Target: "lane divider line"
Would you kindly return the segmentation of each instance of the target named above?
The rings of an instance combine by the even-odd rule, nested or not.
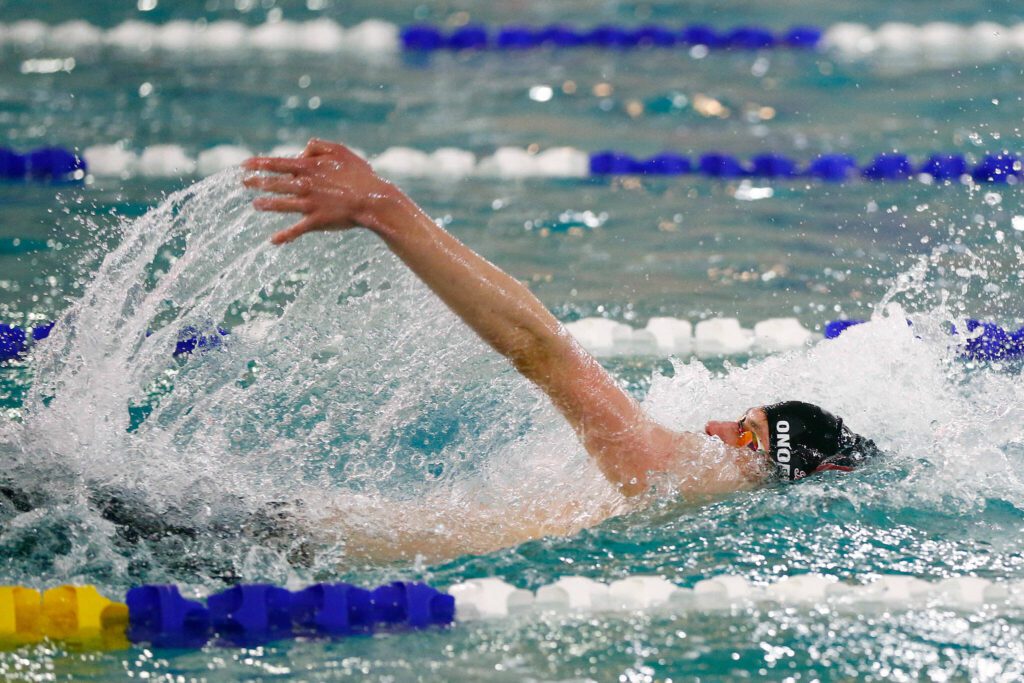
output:
[[[839,320],[826,322],[821,335],[807,329],[795,317],[759,320],[752,328],[744,328],[736,318],[710,318],[693,324],[687,320],[668,317],[651,317],[644,328],[635,328],[627,324],[604,318],[591,317],[565,323],[566,330],[586,349],[598,358],[623,356],[644,357],[695,356],[704,358],[778,353],[806,347],[822,339],[835,339],[852,327],[869,322],[864,320]],[[962,335],[954,325],[950,330],[962,357],[972,360],[1004,360],[1024,357],[1024,327],[1011,331],[994,323],[966,319]],[[205,326],[189,325],[179,331],[171,356],[180,357],[221,349],[229,342],[230,330],[210,324]],[[0,324],[0,363],[22,359],[34,344],[48,337],[55,323],[51,322],[27,329],[14,325]]]
[[[33,19],[0,24],[0,46],[60,49],[64,54],[104,48],[120,50],[129,53],[147,53],[153,50],[194,55],[203,52],[226,54],[249,50],[322,54],[341,53],[374,55],[404,50],[411,52],[490,50],[506,54],[541,49],[611,49],[620,51],[640,49],[681,49],[698,58],[715,49],[761,50],[779,48],[818,50],[846,60],[879,60],[902,64],[973,64],[1024,57],[1024,21],[1009,26],[983,20],[967,26],[938,20],[918,25],[891,21],[874,28],[855,22],[841,22],[825,27],[799,25],[782,30],[750,24],[719,29],[706,24],[620,26],[607,23],[585,28],[564,24],[495,26],[476,24],[453,27],[419,24],[401,27],[391,22],[371,18],[348,28],[326,17],[302,22],[279,20],[254,26],[231,20],[203,21],[174,20],[160,25],[131,19],[108,29],[77,19],[52,26]],[[73,67],[63,59],[27,59],[21,65],[23,73],[52,73]]]
[[[850,584],[828,575],[802,574],[784,577],[767,585],[756,585],[739,576],[725,575],[699,580],[691,587],[681,587],[660,576],[637,575],[607,583],[580,576],[565,576],[534,591],[519,589],[499,578],[474,579],[453,585],[445,593],[423,583],[395,581],[369,590],[345,583],[319,583],[295,592],[269,584],[240,584],[213,594],[204,602],[184,598],[175,585],[141,585],[128,590],[123,603],[107,599],[93,585],[62,585],[42,592],[22,586],[0,585],[0,648],[20,647],[48,639],[86,650],[124,649],[136,645],[194,649],[206,646],[250,647],[292,637],[335,638],[368,635],[378,631],[398,631],[451,626],[456,623],[549,613],[597,613],[670,611],[703,613],[776,604],[806,609],[820,604],[844,612],[941,608],[970,612],[992,607],[1024,608],[1024,581],[995,582],[977,577],[948,578],[933,582],[906,575],[883,575],[868,584]]]
[[[442,148],[430,153],[408,147],[392,147],[368,159],[382,175],[398,177],[434,177],[451,180],[472,176],[506,178],[593,178],[628,175],[647,176],[700,175],[715,179],[789,179],[807,178],[827,182],[845,182],[857,177],[873,181],[902,181],[916,179],[924,182],[1017,184],[1024,172],[1020,158],[1007,150],[983,155],[972,163],[963,154],[937,153],[916,163],[904,154],[892,152],[878,154],[861,167],[854,156],[846,154],[822,154],[803,164],[787,156],[771,152],[759,153],[745,159],[721,152],[706,152],[695,157],[667,151],[650,157],[636,157],[621,151],[586,152],[570,147],[554,147],[539,152],[513,147],[502,147],[479,159],[472,151],[455,148]],[[57,147],[40,148],[24,154],[0,147],[0,180],[82,180],[89,176],[127,179],[134,176],[168,178],[210,175],[235,166],[254,154],[250,149],[235,145],[218,145],[202,151],[194,159],[182,146],[171,144],[152,145],[137,153],[116,145],[92,145],[80,153]],[[301,152],[301,147],[278,146],[268,153],[273,156],[295,156]]]

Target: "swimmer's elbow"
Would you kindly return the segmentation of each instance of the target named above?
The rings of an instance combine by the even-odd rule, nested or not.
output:
[[[558,331],[541,327],[516,325],[507,335],[504,349],[499,349],[512,363],[519,373],[546,389],[562,364],[559,360],[565,353],[566,345]]]

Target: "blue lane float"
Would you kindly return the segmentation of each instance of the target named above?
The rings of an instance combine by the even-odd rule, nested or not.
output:
[[[293,621],[299,632],[306,634],[323,634],[333,636],[341,636],[359,633],[367,633],[372,630],[375,615],[370,591],[344,583],[336,584],[316,584],[293,594],[290,609]]]
[[[28,350],[32,343],[38,342],[48,337],[56,322],[49,322],[27,329],[14,325],[0,324],[0,362],[17,360]],[[224,338],[231,333],[227,330],[218,326],[212,330],[202,329],[196,326],[187,326],[180,331],[172,353],[174,357],[186,356],[195,352],[206,352],[222,347],[224,343]]]
[[[27,349],[27,340],[28,336],[23,328],[5,324],[0,324],[0,362],[13,360],[19,357]]]
[[[60,147],[43,147],[21,154],[9,148],[0,148],[0,179],[13,180],[72,180],[84,178],[87,169],[86,161],[74,152]]]
[[[291,594],[288,590],[268,584],[236,585],[235,587],[207,597],[211,628],[222,641],[238,645],[281,639],[291,634]]]
[[[961,355],[968,360],[988,361],[1009,360],[1024,358],[1024,327],[1012,332],[994,323],[968,319],[965,323],[964,335],[968,338],[961,345]],[[827,322],[823,329],[825,339],[836,339],[850,328],[867,322],[867,320],[839,320]],[[952,336],[960,336],[960,331],[952,325],[949,331]]]
[[[131,642],[147,642],[157,647],[192,648],[202,647],[210,638],[211,625],[209,610],[199,602],[185,599],[175,585],[145,585],[129,589],[125,601],[129,611],[129,625],[127,636]]]
[[[174,585],[145,585],[130,589],[125,597],[130,619],[127,632],[129,641],[163,647],[201,647],[210,641],[237,646],[249,646],[292,637],[342,637],[372,633],[379,630],[419,629],[448,626],[455,621],[455,598],[425,584],[412,582],[394,582],[369,590],[344,583],[320,583],[295,592],[267,584],[241,584],[209,596],[205,603],[185,599]]]
[[[718,49],[759,50],[776,48],[815,49],[821,42],[824,30],[815,26],[794,26],[780,33],[761,26],[747,25],[720,30],[702,23],[680,27],[653,25],[626,27],[606,24],[584,29],[561,24],[542,26],[513,25],[502,27],[473,24],[451,29],[425,24],[404,27],[400,35],[401,43],[405,50],[419,52],[446,50],[456,51],[492,49],[514,51],[542,48],[591,48],[624,50],[642,48],[690,48],[696,46]]]
[[[224,342],[223,337],[230,335],[229,331],[219,326],[213,331],[206,331],[194,326],[187,326],[180,331],[173,355],[178,356],[187,355],[197,351],[203,352],[222,347]]]
[[[896,153],[880,153],[862,168],[853,156],[842,154],[820,155],[802,167],[797,161],[786,156],[769,152],[756,155],[747,160],[720,152],[708,152],[699,156],[696,165],[688,157],[667,151],[650,158],[636,158],[622,151],[605,150],[589,155],[589,170],[591,176],[625,175],[682,175],[695,173],[714,178],[778,178],[807,177],[829,182],[844,182],[855,176],[875,181],[900,181],[926,175],[937,181],[956,181],[968,176],[978,183],[1016,183],[1024,173],[1020,158],[1007,153],[986,156],[972,168],[964,156],[951,154],[936,154],[916,165],[907,155]]]

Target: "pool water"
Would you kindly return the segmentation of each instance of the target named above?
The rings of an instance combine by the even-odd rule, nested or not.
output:
[[[600,316],[642,327],[650,317],[737,317],[746,328],[769,317],[796,317],[812,331],[836,318],[875,318],[839,338],[783,354],[705,358],[616,357],[605,362],[660,421],[680,429],[700,429],[708,418],[732,419],[748,407],[790,397],[821,403],[884,447],[885,459],[852,474],[834,472],[709,501],[686,501],[667,490],[593,528],[488,553],[382,562],[358,559],[331,521],[339,517],[386,540],[399,532],[432,533],[417,509],[457,519],[483,509],[511,513],[575,503],[583,512],[618,503],[571,433],[541,395],[473,336],[368,233],[316,236],[278,250],[265,241],[287,218],[255,214],[234,170],[205,178],[87,178],[84,183],[0,185],[0,321],[24,326],[57,319],[53,335],[23,360],[0,366],[0,485],[20,495],[0,495],[0,582],[42,587],[88,581],[113,596],[138,583],[173,582],[200,596],[241,580],[296,585],[321,580],[374,584],[393,579],[422,579],[440,587],[491,575],[531,590],[567,574],[607,580],[655,573],[685,587],[710,576],[738,574],[757,584],[815,571],[858,585],[885,574],[1024,580],[1024,433],[1020,363],[964,361],[947,327],[973,317],[1016,329],[1023,324],[1024,220],[1019,186],[698,178],[510,179],[394,178],[463,241],[520,279],[564,322]],[[220,143],[264,150],[316,136],[341,140],[372,154],[400,144],[428,151],[449,145],[485,155],[502,145],[622,150],[633,154],[776,151],[806,161],[823,152],[849,152],[864,162],[879,152],[985,154],[1020,150],[1020,59],[945,67],[844,61],[816,52],[555,51],[423,55],[76,51],[0,45],[0,124],[11,147],[179,144],[193,155]],[[1007,605],[956,611],[940,607],[859,612],[763,606],[748,609],[587,615],[532,614],[432,631],[326,641],[280,641],[256,648],[80,653],[49,645],[0,654],[0,672],[9,679],[320,680],[359,676],[379,680],[725,680],[757,676],[801,680],[1018,679],[1024,669],[1024,613]],[[743,3],[440,2],[388,7],[381,3],[211,2],[0,4],[0,22],[83,19],[106,29],[131,18],[149,22],[331,18],[347,27],[370,17],[399,23],[708,23],[718,26],[951,21],[1015,23],[1024,17],[1013,3],[949,2],[901,6],[870,0],[855,7],[789,2],[754,9]],[[180,330],[230,330],[221,347],[186,357],[171,357]],[[73,68],[51,74],[24,68],[25,60],[71,57]],[[113,496],[127,511],[117,522],[102,513]],[[530,99],[535,85],[553,89],[549,100]]]

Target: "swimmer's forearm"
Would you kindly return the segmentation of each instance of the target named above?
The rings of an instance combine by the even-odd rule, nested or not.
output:
[[[378,204],[371,220],[371,229],[381,237],[395,254],[486,342],[509,359],[525,375],[536,382],[541,356],[568,342],[568,336],[563,327],[526,286],[476,253],[439,226],[405,195],[396,189],[393,196]]]
[[[607,505],[585,505],[575,500],[551,508],[511,507],[491,508],[472,505],[456,508],[442,501],[419,504],[388,502],[386,506],[370,501],[359,501],[357,514],[340,507],[323,520],[326,524],[324,530],[331,541],[344,543],[346,559],[353,562],[366,561],[382,562],[411,561],[418,557],[430,562],[449,560],[467,554],[483,554],[544,537],[565,536],[577,533],[583,528],[595,525],[622,510]]]

